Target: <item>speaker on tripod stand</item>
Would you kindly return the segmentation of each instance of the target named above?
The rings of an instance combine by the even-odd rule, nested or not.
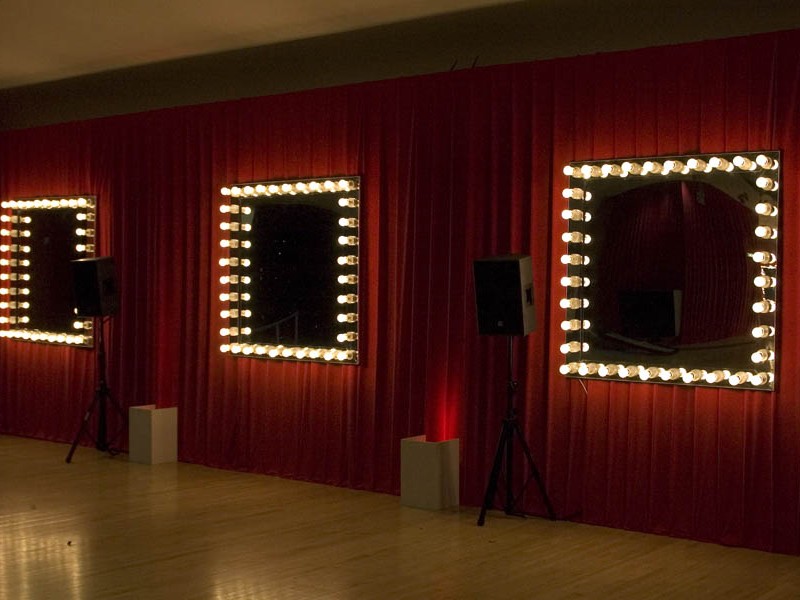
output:
[[[93,439],[97,450],[114,454],[115,450],[110,445],[107,428],[107,409],[110,404],[126,423],[126,416],[118,404],[114,401],[106,379],[106,355],[104,333],[106,320],[116,313],[118,306],[118,296],[116,274],[113,257],[101,257],[71,260],[76,316],[81,317],[89,317],[93,319],[97,343],[96,352],[97,356],[96,367],[97,384],[92,402],[86,410],[80,426],[65,461],[69,464],[82,437],[86,435]],[[95,436],[89,431],[91,418],[95,411],[97,416],[97,430]]]
[[[554,520],[556,516],[543,482],[519,423],[514,403],[518,382],[514,379],[513,358],[513,342],[515,336],[525,336],[536,328],[531,257],[527,255],[514,254],[484,258],[474,261],[473,266],[475,286],[478,332],[482,335],[507,335],[508,372],[507,377],[506,412],[477,524],[483,526],[487,511],[493,506],[503,465],[505,462],[505,496],[502,508],[507,515],[523,515],[516,508],[518,501],[531,481],[535,482],[541,495],[549,518]],[[513,481],[513,449],[515,438],[521,447],[528,467],[529,474],[519,493],[515,497]]]

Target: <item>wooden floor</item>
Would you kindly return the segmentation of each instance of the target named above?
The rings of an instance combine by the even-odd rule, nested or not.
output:
[[[484,528],[475,526],[476,510],[430,512],[402,507],[396,497],[179,464],[146,466],[84,448],[79,448],[71,465],[64,464],[67,446],[0,435],[0,600],[201,599],[225,600],[242,599],[569,599],[800,599],[800,558],[535,518],[519,519],[491,512]]]

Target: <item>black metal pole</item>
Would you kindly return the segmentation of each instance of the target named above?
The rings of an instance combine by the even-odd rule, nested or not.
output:
[[[506,423],[509,425],[513,423],[515,419],[514,397],[516,391],[517,383],[514,379],[513,374],[513,336],[509,335],[507,345],[507,357],[508,361],[507,382],[507,396]],[[513,449],[511,435],[509,431],[506,446],[506,500],[504,509],[507,514],[513,511],[514,500],[513,487],[512,483],[513,479]]]
[[[95,447],[99,450],[104,452],[108,450],[107,423],[107,397],[109,392],[106,380],[106,354],[104,338],[104,322],[103,317],[96,318],[99,322],[98,333],[98,354],[97,361],[98,383],[97,388],[95,393],[98,401],[98,429]]]

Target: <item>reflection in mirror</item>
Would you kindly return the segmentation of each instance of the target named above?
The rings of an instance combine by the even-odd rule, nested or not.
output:
[[[571,183],[562,193],[569,206],[561,212],[570,229],[562,236],[568,248],[561,260],[568,270],[561,282],[566,292],[560,306],[567,312],[562,327],[567,337],[560,350],[567,357],[560,373],[570,376],[774,390],[775,359],[779,162],[779,152],[659,157],[569,164],[564,170]]]
[[[44,343],[89,346],[93,345],[92,320],[75,318],[71,260],[93,257],[95,253],[95,197],[85,197],[25,199],[2,202],[2,243],[0,251],[0,322],[3,326],[0,336]]]
[[[224,254],[219,262],[224,271],[220,279],[223,289],[219,296],[224,305],[220,314],[229,323],[219,331],[224,340],[220,347],[222,353],[297,361],[317,361],[351,364],[358,363],[359,177],[348,177],[325,180],[295,180],[239,184],[221,189],[225,202],[219,207],[223,217],[220,227],[227,235],[220,243]]]

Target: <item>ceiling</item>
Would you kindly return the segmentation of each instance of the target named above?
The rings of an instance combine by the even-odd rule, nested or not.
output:
[[[256,0],[111,0],[1,0],[0,5],[0,88],[10,88],[167,60],[308,38],[500,4],[508,4],[508,0]]]

